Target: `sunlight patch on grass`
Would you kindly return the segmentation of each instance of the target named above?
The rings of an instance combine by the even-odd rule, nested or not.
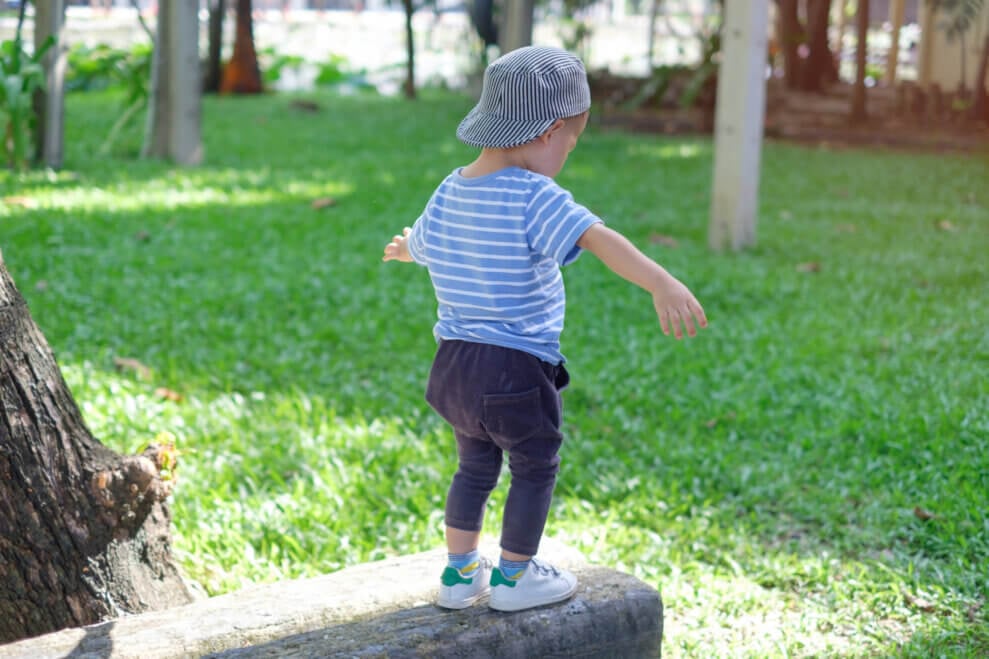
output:
[[[630,156],[651,158],[661,160],[696,158],[703,155],[709,157],[711,150],[710,144],[693,143],[689,142],[673,143],[640,142],[630,144],[626,149],[626,153]]]
[[[270,170],[205,170],[170,171],[165,175],[145,181],[123,179],[108,187],[102,187],[80,183],[65,185],[52,189],[39,185],[22,188],[19,196],[32,200],[25,208],[29,210],[46,210],[126,213],[152,209],[185,210],[220,205],[230,208],[257,206],[291,200],[346,196],[353,192],[353,184],[341,181],[326,180],[314,175],[312,180],[286,179],[282,176],[274,176]],[[0,216],[12,214],[17,208],[8,203],[0,206]]]

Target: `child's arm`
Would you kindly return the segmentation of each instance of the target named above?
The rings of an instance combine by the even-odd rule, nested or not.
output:
[[[619,233],[601,224],[595,224],[586,230],[578,241],[579,246],[593,253],[615,273],[649,292],[653,297],[654,306],[664,334],[669,335],[671,327],[676,338],[680,340],[683,336],[681,321],[689,336],[696,336],[695,317],[701,328],[708,326],[703,309],[689,290],[663,268],[640,251],[627,239]]]
[[[385,246],[384,251],[383,261],[397,260],[404,262],[413,262],[408,250],[408,238],[412,228],[405,227],[402,235],[395,235],[392,239],[390,243]]]

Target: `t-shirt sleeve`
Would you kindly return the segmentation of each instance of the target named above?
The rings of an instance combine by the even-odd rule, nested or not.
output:
[[[542,185],[536,188],[527,208],[527,218],[526,231],[529,243],[533,250],[552,259],[562,266],[573,262],[583,250],[576,243],[586,230],[593,225],[602,222],[600,218],[582,205],[574,201],[571,194],[548,178]]]
[[[407,240],[407,246],[409,254],[413,261],[419,265],[423,266],[427,265],[425,250],[425,235],[427,221],[425,211],[416,221]]]

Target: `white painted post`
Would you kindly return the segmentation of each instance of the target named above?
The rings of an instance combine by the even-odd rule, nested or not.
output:
[[[201,135],[201,81],[198,48],[199,25],[198,20],[199,0],[160,0],[152,79],[153,88],[149,110],[149,136],[145,144],[147,156],[170,159],[179,164],[192,165],[200,163],[203,157]]]
[[[40,134],[43,141],[38,145],[40,158],[46,167],[57,169],[62,166],[64,151],[64,83],[67,66],[67,52],[64,35],[65,0],[43,0],[35,3],[35,22],[34,43],[36,52],[50,36],[55,41],[43,59],[45,74],[45,88],[40,100]]]
[[[768,0],[734,0],[725,3],[721,60],[719,67],[715,127],[715,151],[711,211],[709,227],[709,247],[719,251],[729,247],[738,250],[755,242],[755,234],[765,102],[768,31]]]
[[[170,60],[174,65],[170,67],[168,80],[171,111],[171,124],[169,134],[169,156],[177,163],[187,165],[199,164],[203,157],[201,135],[201,92],[202,80],[199,55],[199,0],[170,0],[173,6],[170,17],[173,27],[169,35]]]
[[[532,44],[534,0],[507,0],[504,17],[502,24],[502,35],[500,39],[500,49],[502,54]]]

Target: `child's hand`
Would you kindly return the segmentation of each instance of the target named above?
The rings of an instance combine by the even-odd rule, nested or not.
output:
[[[385,246],[384,251],[383,261],[397,260],[404,262],[413,262],[408,250],[407,242],[409,234],[411,233],[411,228],[405,227],[402,235],[395,235],[392,239],[390,243]]]
[[[653,301],[663,333],[668,336],[672,332],[677,340],[683,339],[683,326],[688,336],[693,337],[698,333],[693,320],[702,328],[707,327],[707,320],[702,307],[690,291],[680,282],[671,276],[653,293]]]

